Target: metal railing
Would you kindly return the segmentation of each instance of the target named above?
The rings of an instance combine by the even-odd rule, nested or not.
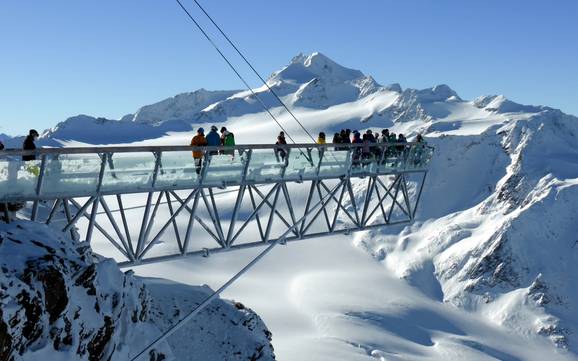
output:
[[[427,168],[434,149],[422,143],[371,143],[367,144],[343,144],[247,145],[204,147],[180,146],[140,146],[60,148],[43,148],[32,151],[16,150],[7,150],[0,152],[0,202],[17,202],[47,199],[83,197],[131,193],[188,189],[274,183],[281,181],[301,182],[305,180],[332,179],[343,177],[361,177],[402,172],[422,171]],[[192,151],[201,154],[200,161],[192,158]],[[35,156],[36,160],[22,161],[22,156]]]

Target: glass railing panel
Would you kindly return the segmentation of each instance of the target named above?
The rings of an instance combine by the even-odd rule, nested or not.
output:
[[[241,155],[236,151],[234,153],[230,150],[231,154],[214,154],[208,156],[206,165],[207,167],[203,180],[203,184],[227,185],[234,184],[239,184],[241,181],[248,153],[246,152]]]
[[[398,171],[405,169],[407,161],[408,153],[410,149],[406,146],[402,145],[389,145],[384,147],[384,152],[382,160],[379,165],[378,172],[383,173]]]
[[[291,148],[288,157],[288,165],[285,174],[285,179],[313,179],[317,178],[318,169],[319,167],[320,151],[315,148]]]
[[[114,191],[122,191],[124,190],[132,192],[139,190],[148,190],[151,188],[156,159],[153,153],[136,153],[116,153],[111,156],[107,162],[102,183],[101,191],[105,192]]]
[[[274,181],[282,179],[285,169],[285,164],[284,157],[281,152],[277,152],[273,149],[253,149],[252,152],[247,171],[246,180],[256,182]]]
[[[41,193],[43,195],[76,194],[91,194],[96,192],[99,175],[102,163],[101,158],[96,154],[84,154],[74,155],[62,154],[46,155],[46,162]]]
[[[352,148],[352,168],[351,175],[364,174],[376,174],[379,170],[379,166],[383,160],[383,146],[377,143],[371,143],[369,144]]]
[[[413,147],[413,151],[412,156],[408,159],[408,163],[407,168],[410,169],[422,169],[426,168],[429,164],[433,156],[433,148],[427,146],[427,145],[418,144]]]
[[[322,152],[322,158],[319,169],[319,177],[338,177],[347,175],[351,162],[351,158],[349,150],[335,150],[331,147],[326,149]]]
[[[190,151],[180,151],[176,152],[163,152],[161,156],[161,166],[156,180],[155,188],[183,188],[192,187],[198,185],[199,179],[194,160]]]
[[[36,189],[38,178],[40,171],[40,160],[23,162],[20,157],[14,156],[16,157],[4,157],[0,158],[0,199],[6,198],[23,197],[34,197],[36,193]]]

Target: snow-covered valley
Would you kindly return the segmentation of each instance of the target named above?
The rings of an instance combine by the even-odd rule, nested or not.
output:
[[[223,295],[255,310],[273,334],[272,342],[278,360],[578,360],[578,293],[575,279],[578,269],[578,118],[547,107],[519,105],[501,96],[483,96],[472,101],[463,100],[445,84],[422,90],[403,89],[397,84],[383,86],[361,72],[342,67],[320,53],[296,56],[289,65],[271,76],[268,82],[312,134],[322,131],[330,134],[344,128],[380,130],[384,128],[413,137],[421,133],[436,149],[414,224],[349,235],[310,240],[277,248]],[[71,146],[99,144],[188,144],[197,126],[224,125],[234,132],[238,144],[273,143],[279,128],[248,91],[211,91],[199,90],[146,106],[118,121],[84,116],[73,117],[42,133],[41,144],[48,146]],[[134,268],[136,276],[164,278],[190,285],[206,284],[215,290],[253,257],[258,250],[246,250],[204,258],[196,258]],[[208,340],[180,335],[167,345],[179,360],[211,359],[193,353],[212,353],[216,360],[224,349]],[[312,141],[263,86],[255,90],[297,142]],[[96,253],[112,255],[103,239],[95,239],[93,247]],[[162,281],[150,281],[152,296],[164,294]],[[126,207],[141,206],[145,200],[135,195]],[[224,194],[219,204],[233,204],[234,197]],[[199,318],[190,329],[198,329],[207,318]],[[182,298],[189,288],[180,288],[175,298]],[[17,147],[20,138],[5,141],[10,146]],[[129,214],[138,224],[139,208]],[[160,331],[154,328],[146,337],[153,337]],[[167,327],[160,320],[155,327]]]

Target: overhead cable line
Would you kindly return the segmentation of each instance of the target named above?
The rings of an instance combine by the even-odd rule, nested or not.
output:
[[[245,79],[237,70],[216,44],[213,40],[185,7],[180,0],[175,0],[188,17],[196,26],[215,49],[225,61],[231,69],[244,84],[246,87],[258,101],[276,123],[287,136],[294,144],[298,144],[296,142],[289,134],[260,98],[255,92]]]
[[[239,49],[221,28],[208,13],[205,9],[197,0],[193,0],[195,3],[211,22],[219,31],[222,35],[227,41],[235,50],[238,54],[267,88],[276,99],[285,109],[300,126],[311,139],[315,142],[316,140],[288,107],[271,87]]]

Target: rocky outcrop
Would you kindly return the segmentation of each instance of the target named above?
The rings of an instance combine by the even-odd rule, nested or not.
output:
[[[43,358],[57,352],[65,358],[81,360],[126,360],[130,352],[129,345],[143,345],[133,339],[144,332],[149,338],[160,332],[149,319],[150,298],[146,294],[143,283],[129,272],[123,274],[113,261],[102,259],[96,262],[90,248],[56,235],[49,228],[28,222],[16,222],[8,225],[2,224],[0,228],[0,310],[0,360],[30,360]],[[163,350],[155,353],[166,358],[171,356],[170,350],[165,345]]]

